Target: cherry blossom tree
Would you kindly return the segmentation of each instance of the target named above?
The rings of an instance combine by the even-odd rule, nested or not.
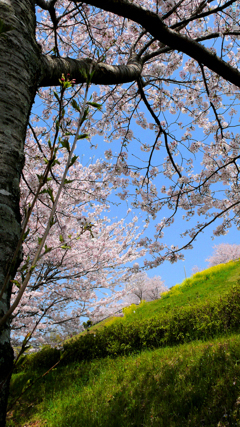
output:
[[[127,305],[134,304],[139,304],[142,300],[148,301],[152,301],[160,298],[161,293],[165,292],[169,289],[164,285],[164,281],[162,281],[160,276],[156,276],[151,278],[144,272],[140,272],[132,275],[132,276],[129,282],[126,286],[127,293],[125,299],[124,299]]]
[[[131,269],[131,275],[126,282],[125,287],[123,298],[119,299],[119,303],[116,299],[113,304],[109,304],[106,308],[100,304],[97,305],[97,308],[91,317],[93,323],[97,323],[111,316],[118,317],[122,317],[123,315],[122,309],[127,306],[134,304],[139,304],[144,300],[148,302],[161,298],[161,293],[168,291],[168,290],[160,276],[149,277],[146,272],[139,270],[139,263],[135,263]],[[122,295],[119,293],[118,297]]]
[[[110,208],[108,200],[111,193],[121,185],[121,180],[118,182],[107,166],[105,170],[99,160],[84,167],[75,156],[74,162],[68,169],[68,175],[59,198],[53,221],[46,237],[42,254],[40,255],[21,300],[13,312],[11,325],[12,339],[16,344],[18,337],[29,336],[24,342],[25,347],[33,336],[36,343],[51,341],[54,327],[65,336],[80,328],[79,319],[84,316],[93,318],[100,309],[110,304],[113,308],[126,292],[123,285],[130,280],[132,273],[131,262],[146,254],[146,250],[139,248],[138,241],[143,231],[139,232],[138,219],[135,215],[130,222],[127,218],[112,222],[106,215]],[[51,157],[50,135],[46,127],[34,129],[30,126],[27,135],[25,147],[25,163],[20,184],[20,212],[23,218],[28,209],[35,203],[28,221],[23,244],[23,258],[13,282],[12,300],[13,303],[24,280],[25,273],[33,263],[54,205],[54,198],[58,191],[60,179],[63,175],[68,156],[69,144],[68,140],[59,138],[60,144],[44,189],[39,192],[45,174],[47,159]],[[130,216],[132,209],[128,209],[126,217]],[[122,290],[115,291],[116,287],[122,287]]]
[[[213,255],[207,259],[205,260],[209,262],[209,267],[211,267],[217,265],[221,263],[227,263],[227,262],[232,260],[236,260],[240,258],[240,245],[236,244],[220,243],[222,244],[216,245],[213,247],[214,251],[213,250]]]
[[[42,341],[46,343],[46,339],[50,334],[54,326],[60,326],[65,334],[79,328],[79,319],[83,316],[93,317],[99,305],[103,307],[120,299],[124,293],[124,283],[130,280],[132,273],[131,262],[145,254],[146,250],[140,250],[137,244],[141,234],[136,225],[138,218],[133,216],[132,221],[112,221],[103,213],[110,208],[106,201],[112,189],[110,180],[106,170],[105,175],[98,173],[99,162],[84,168],[77,159],[68,174],[68,182],[65,186],[58,202],[58,206],[55,217],[55,224],[51,227],[45,243],[45,250],[32,274],[31,278],[22,299],[12,315],[12,339],[23,336],[32,331],[37,321],[37,327],[34,331],[34,337],[38,342]],[[48,192],[41,193],[28,223],[28,233],[23,245],[23,258],[14,281],[12,300],[14,301],[24,272],[32,262],[38,249],[39,243],[52,206]],[[37,152],[33,140],[28,140],[26,152],[26,161],[21,184],[21,212],[23,213],[32,202],[39,183],[38,176],[42,176],[41,160],[41,153]],[[58,183],[52,180],[47,182],[52,194],[56,194]],[[123,291],[113,292],[106,297],[102,294],[107,290],[114,291],[117,286],[123,286]],[[55,175],[61,176],[63,172],[61,163],[55,170]]]
[[[202,271],[202,269],[196,265],[195,264],[192,268],[192,274],[195,274]]]
[[[118,195],[124,200],[132,194],[134,207],[142,209],[151,219],[156,220],[156,233],[141,242],[150,252],[152,259],[146,263],[146,267],[158,266],[166,259],[173,262],[183,257],[182,250],[174,245],[168,247],[163,243],[164,229],[172,224],[179,210],[183,210],[185,219],[190,221],[189,228],[183,230],[183,248],[190,248],[197,236],[209,225],[215,222],[215,236],[226,234],[231,225],[239,226],[239,156],[238,109],[240,80],[239,63],[239,1],[191,0],[133,0],[88,0],[81,2],[74,0],[0,0],[0,56],[1,60],[0,123],[0,150],[1,154],[0,177],[0,255],[0,329],[0,382],[12,366],[13,354],[10,343],[10,318],[25,292],[18,279],[14,279],[22,259],[21,242],[28,237],[22,231],[29,209],[21,219],[19,204],[20,192],[19,184],[24,163],[24,147],[28,125],[37,135],[44,122],[54,119],[55,136],[61,123],[61,137],[68,154],[68,167],[74,160],[74,135],[88,133],[90,144],[94,144],[94,135],[100,135],[108,142],[120,142],[117,155],[111,147],[106,150],[106,159],[99,167],[99,172],[106,170],[121,188]],[[47,173],[39,181],[39,193],[46,190],[45,196],[57,199],[47,185],[51,172],[63,191],[69,167],[63,180],[54,174],[56,155],[53,150],[61,143],[50,138],[51,154],[46,160]],[[76,83],[69,87],[69,97],[59,115],[59,104],[55,88],[64,86],[61,77],[69,75]],[[7,381],[0,396],[0,427],[4,426],[8,387]],[[49,223],[39,244],[39,257],[50,247],[41,246],[51,228]],[[13,280],[17,280],[21,286],[10,307]],[[29,264],[23,274],[29,278],[37,267]],[[34,110],[34,102],[41,98],[41,114]],[[94,108],[94,104],[103,104],[102,115]],[[86,87],[92,85],[89,94],[93,99],[86,98]],[[141,135],[135,133],[136,123],[141,129]],[[193,220],[196,214],[200,216],[199,222]],[[44,145],[42,134],[38,144]],[[77,117],[79,108],[83,114]],[[51,218],[55,222],[55,212]]]

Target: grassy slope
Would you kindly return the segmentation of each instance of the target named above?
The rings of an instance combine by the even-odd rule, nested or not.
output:
[[[228,291],[234,283],[240,280],[240,262],[230,262],[227,264],[223,264],[207,269],[202,272],[196,274],[171,288],[169,292],[160,299],[136,307],[127,314],[124,319],[118,318],[117,322],[130,322],[137,319],[148,319],[160,313],[164,312],[168,313],[175,308],[193,304],[197,302],[210,300],[213,301],[217,299]],[[97,330],[100,330],[109,325],[117,318],[111,316],[88,329],[88,332],[93,333]],[[79,335],[81,335],[88,333],[85,331]],[[74,341],[77,337],[76,335],[73,339]]]
[[[178,284],[171,288],[170,291],[163,295],[161,299],[153,301],[143,305],[135,310],[135,313],[128,316],[126,320],[130,321],[137,317],[143,319],[152,317],[159,313],[166,312],[167,314],[171,310],[184,306],[194,304],[201,301],[214,301],[227,292],[235,282],[240,279],[240,262],[229,262],[227,265],[222,264],[218,266],[210,268],[194,275],[190,278],[184,280],[182,284]]]
[[[9,413],[8,426],[93,427],[154,426],[158,427],[205,426],[240,426],[240,382],[239,378],[240,362],[240,336],[236,333],[226,337],[217,337],[207,342],[196,341],[186,344],[143,352],[137,355],[124,356],[77,363],[64,367],[59,366],[34,384],[22,397]],[[168,313],[182,306],[201,300],[216,300],[225,293],[240,277],[240,261],[209,269],[195,275],[190,279],[185,280],[182,285],[176,286],[160,300],[144,304],[134,310],[129,310],[124,319],[118,319],[117,322],[130,322],[134,319],[148,318],[164,311]],[[13,375],[10,405],[21,392],[28,380],[36,379],[42,373],[38,371],[28,372]],[[104,327],[99,323],[94,329]]]

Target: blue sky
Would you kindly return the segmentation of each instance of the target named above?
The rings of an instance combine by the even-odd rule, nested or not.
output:
[[[148,275],[151,277],[159,274],[165,281],[166,286],[171,286],[182,281],[185,277],[185,271],[187,276],[192,275],[192,267],[195,265],[202,269],[207,268],[206,258],[210,257],[213,251],[213,245],[217,245],[221,243],[240,244],[240,238],[239,232],[234,225],[225,236],[217,237],[212,241],[212,232],[216,225],[215,223],[208,227],[203,233],[199,235],[193,245],[193,249],[184,251],[185,261],[180,261],[174,264],[167,262],[154,269],[148,271]],[[89,162],[94,161],[98,158],[104,158],[104,151],[111,148],[114,153],[119,151],[119,141],[114,144],[105,144],[102,137],[95,137],[91,142],[98,144],[98,148],[90,150],[88,140],[79,141],[76,153],[80,158],[83,165],[87,165]],[[190,223],[182,221],[181,217],[184,212],[180,212],[177,216],[174,224],[165,230],[165,235],[162,242],[170,245],[172,244],[182,246],[183,242],[179,234],[199,219],[196,215]],[[112,218],[116,218],[120,219],[125,216],[127,207],[132,207],[130,198],[127,206],[125,202],[118,200],[119,206],[112,206],[109,216]],[[136,138],[142,138],[146,133],[139,126],[134,126],[134,130]],[[152,237],[155,230],[151,221],[147,231],[147,236]],[[221,47],[220,41],[216,41],[214,47]],[[158,213],[159,221],[162,216],[167,216],[165,211],[164,214]],[[148,132],[146,139],[150,138],[149,144],[153,140]],[[206,45],[212,46],[212,41],[205,42]],[[135,211],[133,215],[141,215],[141,212]],[[131,148],[129,154],[129,160],[131,163]],[[144,155],[140,150],[137,154]],[[139,225],[143,224],[141,218]],[[134,148],[134,154],[136,154],[135,147]],[[97,90],[95,85],[94,90]],[[173,122],[174,117],[172,116]]]
[[[193,266],[197,265],[201,269],[207,268],[208,264],[205,260],[211,256],[213,252],[213,246],[221,243],[240,244],[240,233],[234,225],[230,230],[227,235],[213,238],[212,240],[213,231],[216,226],[217,222],[205,229],[203,233],[199,234],[195,242],[193,242],[193,249],[184,251],[185,261],[179,261],[173,264],[167,261],[156,268],[147,271],[148,277],[161,276],[164,281],[166,286],[170,287],[183,281],[186,273],[187,277],[191,276]],[[119,147],[119,143],[113,144],[108,144],[104,142],[103,137],[96,136],[91,142],[98,145],[97,149],[89,149],[89,144],[87,140],[82,140],[77,148],[76,153],[81,159],[83,164],[87,164],[89,160],[94,162],[98,158],[104,158],[104,151],[111,148],[114,154]],[[173,224],[165,230],[164,238],[160,241],[169,245],[175,244],[181,247],[184,241],[179,235],[184,231],[199,220],[204,220],[196,215],[191,221],[187,222],[182,220],[183,211],[179,211]],[[132,206],[130,196],[127,203],[118,199],[118,206],[112,206],[109,215],[110,218],[116,218],[120,219],[126,215],[127,208]],[[153,237],[155,230],[153,221],[151,221],[145,235],[149,237]],[[142,216],[139,222],[141,228],[144,215],[140,210],[133,210],[132,215]],[[134,126],[135,133],[136,137],[140,138],[144,132],[139,126]],[[159,220],[164,216],[172,212],[165,210],[164,215],[160,212],[158,215]],[[129,161],[131,164],[131,150],[129,150]],[[141,152],[137,153],[135,148],[134,154],[144,154]],[[147,258],[152,259],[149,255]]]
[[[201,269],[207,268],[208,264],[205,260],[211,256],[213,252],[213,246],[221,243],[240,244],[240,237],[239,232],[234,225],[229,231],[227,235],[212,239],[213,230],[220,221],[205,229],[205,231],[199,235],[193,245],[193,249],[184,251],[185,261],[179,261],[173,264],[167,261],[156,268],[147,271],[148,277],[161,276],[164,281],[166,286],[170,287],[184,280],[186,271],[187,277],[191,276],[193,266],[197,265]],[[92,162],[94,163],[98,158],[104,158],[104,152],[110,148],[116,156],[119,152],[121,140],[115,141],[109,144],[104,141],[104,137],[100,136],[96,136],[90,141],[98,147],[90,149],[89,141],[85,139],[79,141],[75,152],[84,166]],[[199,220],[204,222],[204,217],[200,218],[196,215],[191,221],[187,222],[182,220],[182,216],[185,212],[179,211],[173,224],[165,230],[165,234],[161,242],[168,245],[183,246],[184,241],[179,235],[195,224]],[[131,207],[132,198],[129,198],[127,203],[117,198],[118,206],[111,206],[111,211],[106,215],[116,220],[125,217],[127,209]],[[155,136],[154,131],[145,130],[133,123],[132,128],[136,137],[142,141],[150,144],[153,143]],[[136,164],[136,155],[144,159],[148,158],[148,153],[141,152],[138,144],[134,142],[129,145],[129,164]],[[151,221],[145,235],[152,238],[155,232],[154,224],[155,222]],[[140,216],[139,226],[143,226],[144,213],[132,210],[132,216]],[[159,221],[165,216],[171,215],[172,212],[166,209],[158,214]],[[165,116],[170,123],[174,123],[176,117],[165,111]],[[194,138],[201,140],[204,136],[202,130],[197,129]],[[39,99],[36,99],[36,103],[34,107],[35,112],[41,115],[41,108],[39,105]],[[180,118],[185,126],[190,122],[188,115],[185,115]],[[201,157],[196,157],[196,173],[200,170]],[[166,183],[161,174],[157,182],[159,187]],[[172,126],[176,128],[176,137],[180,139],[182,137],[178,133],[177,126]],[[209,140],[213,141],[213,135],[210,135]],[[147,118],[152,122],[147,113],[146,114]],[[141,260],[140,265],[143,265],[143,260]],[[93,90],[96,90],[96,86],[93,86]],[[141,109],[145,110],[142,104]],[[152,259],[149,255],[147,259]],[[239,125],[237,120],[237,127]],[[131,214],[129,219],[131,220]]]

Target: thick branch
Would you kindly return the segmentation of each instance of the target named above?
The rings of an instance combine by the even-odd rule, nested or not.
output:
[[[126,0],[102,0],[100,5],[98,0],[84,0],[85,3],[116,14],[129,19],[139,24],[151,34],[156,39],[175,50],[177,50],[186,54],[200,63],[201,63],[225,79],[240,88],[240,72],[222,60],[216,55],[200,44],[186,36],[178,33],[168,28],[157,14]]]
[[[204,36],[194,39],[195,42],[199,42],[212,39],[224,36],[232,35],[239,36],[240,32],[240,31],[226,31],[226,32],[219,33],[221,32],[216,32],[204,35]],[[173,49],[168,47],[163,47],[155,51],[148,53],[143,57],[141,58],[142,60],[143,65],[144,64],[151,59],[164,53],[172,52]],[[144,49],[143,51],[143,48],[139,54],[140,54],[146,50]]]
[[[83,83],[87,80],[84,76],[92,69],[94,72],[91,83],[107,85],[131,82],[138,79],[141,74],[142,68],[141,60],[136,55],[129,60],[127,65],[114,66],[103,63],[98,63],[90,59],[84,59],[80,60],[68,58],[59,58],[48,55],[42,55],[42,67],[40,80],[38,83],[38,87],[55,86],[59,86],[60,84],[59,80],[63,72],[66,76],[69,72],[71,79],[76,79],[76,83]]]

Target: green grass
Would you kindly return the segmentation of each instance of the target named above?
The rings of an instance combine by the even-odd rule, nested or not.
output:
[[[189,278],[185,279],[181,284],[177,284],[170,289],[169,292],[163,294],[161,299],[135,306],[127,312],[124,318],[111,316],[108,318],[91,327],[86,331],[69,339],[68,341],[75,340],[80,336],[88,333],[94,333],[99,330],[116,322],[119,323],[131,322],[137,320],[149,319],[159,314],[168,313],[175,308],[195,304],[196,302],[207,301],[214,301],[228,292],[232,285],[240,280],[240,262],[233,261],[226,264],[221,264],[203,271],[195,274]]]
[[[125,320],[130,322],[134,319],[141,319],[153,317],[159,313],[165,312],[168,313],[173,309],[179,307],[202,301],[213,301],[219,298],[220,295],[224,295],[230,289],[234,282],[237,282],[240,278],[240,262],[229,262],[229,263],[216,266],[195,274],[191,277],[186,279],[180,284],[178,284],[171,288],[169,292],[163,294],[162,298],[139,306],[135,310],[134,308],[135,313],[129,313]]]
[[[240,416],[238,400],[240,393],[240,335],[233,335],[227,338],[216,339],[210,342],[196,342],[174,347],[147,351],[133,356],[103,359],[69,365],[67,368],[57,368],[35,384],[24,396],[9,419],[8,426],[24,426],[29,419],[33,423],[38,420],[41,426],[46,425],[50,427],[85,427],[164,426],[178,427],[185,426],[217,426],[220,421],[231,421],[231,425],[240,425]],[[12,381],[12,400],[18,395],[28,379],[38,375],[37,370],[34,374],[22,373],[15,376]]]
[[[224,336],[217,334],[206,341],[197,341],[155,349],[147,349],[136,354],[108,357],[87,361],[77,361],[61,367],[61,363],[42,378],[44,371],[37,365],[31,370],[24,369],[12,376],[9,407],[26,388],[26,391],[9,412],[7,427],[37,426],[62,427],[169,427],[197,427],[204,426],[215,427],[240,426],[240,334],[235,332],[228,333]],[[199,273],[184,281],[182,285],[175,287],[160,300],[143,304],[136,308],[129,309],[125,319],[118,319],[116,323],[129,324],[134,320],[135,324],[141,324],[140,320],[161,317],[176,312],[176,307],[193,307],[197,301],[196,308],[206,300],[217,305],[220,296],[230,290],[240,277],[240,262],[235,262]],[[107,329],[100,325],[100,334]]]

